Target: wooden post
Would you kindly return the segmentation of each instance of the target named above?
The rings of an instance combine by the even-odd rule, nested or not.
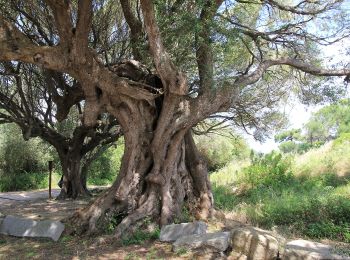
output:
[[[52,184],[52,175],[53,165],[53,161],[48,161],[49,171],[49,199],[52,199],[51,189],[52,187],[51,188]]]

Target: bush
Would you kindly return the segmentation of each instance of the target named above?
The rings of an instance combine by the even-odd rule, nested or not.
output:
[[[112,183],[115,179],[119,171],[122,155],[123,157],[124,150],[123,139],[117,142],[117,146],[113,146],[108,149],[101,154],[97,159],[92,162],[89,168],[88,173],[88,183],[94,185],[108,185]]]
[[[1,182],[0,183],[0,191],[2,192],[15,191],[21,191],[47,188],[48,186],[48,173],[43,172],[39,173],[27,172],[19,172],[21,173],[11,175],[1,174],[0,175]]]
[[[251,164],[243,169],[243,173],[238,181],[239,183],[244,184],[248,184],[250,188],[256,188],[260,186],[271,187],[276,187],[286,183],[292,179],[292,173],[290,169],[291,164],[290,160],[286,158],[282,158],[282,155],[278,153],[273,152],[263,156],[253,156]]]
[[[249,149],[247,145],[243,139],[239,136],[233,134],[227,130],[226,131],[222,130],[222,132],[217,134],[209,134],[205,136],[200,136],[196,137],[196,141],[198,149],[203,157],[207,162],[208,170],[211,172],[219,169],[225,166],[229,162],[233,160],[240,160],[248,157],[249,153]]]
[[[339,137],[338,138],[334,140],[333,145],[334,148],[337,148],[345,145],[349,145],[350,143],[350,133],[341,133]]]
[[[9,124],[1,126],[2,133],[0,147],[0,191],[12,191],[34,189],[43,188],[47,187],[48,174],[47,165],[50,156],[47,152],[47,147],[37,138],[26,141],[22,139],[20,130],[16,125]]]
[[[327,238],[348,242],[350,237],[350,197],[348,180],[344,177],[339,176],[333,172],[325,172],[313,176],[306,173],[297,176],[293,174],[291,157],[283,157],[277,153],[273,153],[266,155],[252,155],[251,164],[238,170],[235,181],[225,186],[213,185],[213,192],[216,206],[221,209],[230,211],[234,210],[247,217],[252,224],[266,228],[271,228],[275,226],[287,226],[290,231],[299,235],[304,235],[313,238]],[[240,192],[235,194],[230,186],[238,184]],[[333,163],[328,160],[322,160],[319,162],[327,165]],[[216,177],[220,173],[213,173]],[[243,187],[245,191],[241,192]]]
[[[349,224],[345,224],[335,225],[334,223],[330,222],[322,222],[318,223],[312,223],[308,225],[305,231],[305,234],[310,237],[320,239],[325,237],[331,239],[344,241],[348,243],[350,242],[350,226]]]

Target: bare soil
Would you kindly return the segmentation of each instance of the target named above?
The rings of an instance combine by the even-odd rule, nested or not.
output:
[[[0,260],[25,259],[70,259],[74,260],[83,259],[150,259],[225,259],[218,255],[214,255],[204,252],[198,252],[184,251],[176,253],[172,252],[170,244],[152,240],[146,241],[139,245],[131,245],[125,246],[119,241],[115,241],[107,239],[108,242],[103,242],[106,236],[92,237],[85,236],[81,237],[63,234],[57,243],[49,239],[20,238],[2,235],[0,233]],[[59,201],[33,197],[33,200],[27,199],[23,201],[15,200],[0,200],[0,213],[4,215],[14,215],[39,220],[48,219],[61,220],[70,215],[77,209],[89,204],[89,200],[71,200]],[[238,226],[244,226],[244,220],[230,214],[216,213],[216,220],[212,220],[208,225],[208,231],[229,230]],[[342,243],[323,239],[323,243],[332,245],[336,249],[336,253],[341,253],[346,255],[350,255],[350,245],[346,243]]]
[[[169,259],[196,259],[203,258],[192,253],[185,251],[177,253],[171,252],[171,244],[154,241],[146,241],[141,245],[132,245],[126,246],[122,245],[120,241],[115,241],[104,243],[99,242],[105,237],[77,237],[63,234],[58,242],[51,241],[50,239],[26,238],[20,238],[2,235],[0,234],[0,260],[25,259],[70,259],[74,260],[81,259]],[[90,202],[86,200],[72,200],[60,201],[44,199],[37,199],[24,201],[10,200],[2,200],[0,206],[0,213],[4,215],[14,215],[39,220],[46,219],[61,220],[71,214],[77,209],[85,205]]]

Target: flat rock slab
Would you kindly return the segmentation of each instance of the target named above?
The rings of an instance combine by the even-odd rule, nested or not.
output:
[[[55,241],[59,239],[64,229],[64,225],[61,222],[57,221],[46,220],[42,221],[36,221],[29,219],[21,218],[9,215],[5,217],[5,218],[1,224],[0,229],[0,234],[10,235],[20,237],[43,237],[50,238]]]
[[[186,223],[167,225],[162,227],[160,234],[160,241],[167,242],[171,242],[175,241],[179,238],[184,236],[205,234],[207,229],[207,225],[204,222],[198,221],[191,223]]]
[[[285,246],[284,257],[283,259],[294,260],[309,260],[332,259],[350,259],[349,257],[340,256],[332,253],[332,247],[328,245],[323,244],[311,241],[303,240],[296,240],[288,242]]]
[[[233,259],[244,259],[265,260],[275,259],[278,253],[279,245],[278,241],[270,232],[258,228],[250,227],[240,227],[232,230],[232,240],[231,245],[233,250],[231,254]]]
[[[212,233],[199,235],[195,235],[185,236],[180,238],[173,243],[173,249],[175,252],[182,248],[191,249],[205,248],[209,248],[214,249],[214,251],[222,252],[226,250],[229,246],[231,237],[230,232],[215,232],[217,233]]]

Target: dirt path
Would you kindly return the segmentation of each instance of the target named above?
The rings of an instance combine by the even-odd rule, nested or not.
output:
[[[0,208],[5,205],[8,206],[21,202],[26,201],[32,201],[40,199],[48,199],[49,195],[48,190],[37,190],[35,191],[29,191],[9,192],[4,192],[0,193]],[[53,198],[54,198],[59,195],[60,190],[58,189],[54,189],[53,188],[52,193]]]
[[[42,219],[47,219],[60,220],[66,216],[73,211],[87,203],[87,201],[74,201],[70,200],[62,201],[57,201],[53,199],[49,200],[48,197],[48,190],[37,190],[39,191],[14,192],[0,193],[0,213],[7,215],[15,215],[39,220]],[[59,193],[59,189],[54,189],[52,192],[53,197],[56,197]]]
[[[171,251],[171,245],[154,241],[143,241],[138,245],[124,245],[119,241],[100,245],[95,242],[99,240],[99,237],[80,237],[64,234],[57,243],[47,239],[17,238],[0,234],[0,260],[17,259],[75,259],[141,259],[194,259],[184,251],[180,254],[176,254]],[[7,215],[14,215],[38,220],[47,219],[61,220],[70,215],[76,210],[89,203],[89,200],[73,200],[57,201],[48,199],[48,191],[40,191],[20,192],[0,193],[0,213]],[[53,194],[58,194],[59,190],[55,190]]]

